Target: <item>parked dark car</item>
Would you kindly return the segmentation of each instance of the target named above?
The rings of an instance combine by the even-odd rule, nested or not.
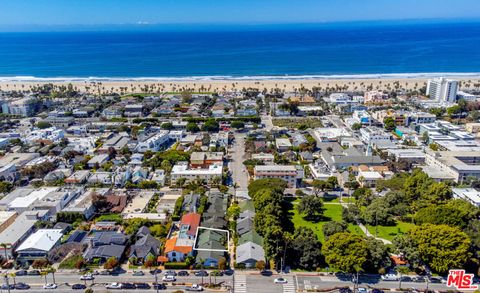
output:
[[[263,270],[259,273],[263,276],[271,276],[273,274],[272,271],[267,270]]]
[[[186,271],[179,271],[178,274],[178,276],[189,276],[189,273]]]
[[[87,287],[83,284],[73,284],[71,288],[75,290],[87,289],[85,288]]]
[[[135,288],[138,289],[149,289],[152,287],[149,284],[145,283],[134,283]]]
[[[160,269],[153,269],[155,270],[150,270],[150,274],[154,275],[155,274],[159,274],[163,271]]]
[[[230,276],[234,274],[234,270],[230,269],[226,270],[223,271],[223,272],[226,276]]]
[[[18,290],[26,290],[30,289],[30,286],[28,284],[21,282],[19,282],[15,284],[15,289]]]
[[[379,289],[372,289],[371,293],[383,293],[385,292]]]
[[[27,275],[33,275],[37,276],[35,275],[40,275],[40,271],[36,270],[31,270],[27,272]]]
[[[122,289],[135,289],[136,287],[134,284],[130,283],[122,283]]]
[[[155,289],[162,290],[166,290],[167,288],[167,286],[165,284],[161,283],[153,283],[153,288]]]
[[[346,287],[345,288],[341,288],[339,289],[339,293],[352,293],[352,290],[350,288]]]
[[[28,274],[28,271],[26,270],[20,270],[15,273],[17,277],[18,276],[24,276]]]
[[[169,271],[165,271],[164,274],[165,275],[177,276],[177,273],[176,272],[172,270],[167,270]]]
[[[1,285],[0,288],[0,289],[4,290],[13,289],[16,287],[12,284],[8,284],[8,285],[5,283]]]
[[[193,274],[198,277],[203,277],[201,276],[205,277],[208,276],[208,272],[203,270],[201,271],[197,271]]]

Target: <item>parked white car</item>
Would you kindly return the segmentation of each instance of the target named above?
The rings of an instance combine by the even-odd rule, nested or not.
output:
[[[105,286],[106,289],[122,289],[122,287],[123,287],[121,283],[119,283],[113,282],[115,283],[111,283]]]
[[[43,285],[43,289],[56,289],[57,287],[57,285],[52,283],[48,283],[48,284]]]
[[[175,282],[176,280],[175,276],[171,275],[165,275],[164,277],[163,275],[162,281],[165,282]]]
[[[94,280],[94,276],[90,273],[89,273],[82,275],[80,278],[80,280]]]
[[[193,284],[190,286],[188,286],[184,289],[187,291],[203,291],[203,287],[197,284]]]
[[[384,281],[398,281],[398,277],[394,274],[384,274],[386,275],[382,275],[381,278]]]
[[[276,278],[274,281],[275,284],[285,284],[289,282],[284,278],[279,277],[281,278]]]

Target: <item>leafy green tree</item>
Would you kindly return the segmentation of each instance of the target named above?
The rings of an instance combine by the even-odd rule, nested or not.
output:
[[[444,204],[437,205],[433,204],[420,209],[414,216],[415,223],[420,224],[428,223],[438,225],[442,224],[464,228],[472,221],[478,218],[479,214],[479,209],[468,202],[460,199],[452,200]]]
[[[356,200],[356,204],[360,206],[368,206],[372,201],[374,197],[371,189],[362,187],[355,190],[352,195]]]
[[[281,179],[275,178],[265,178],[263,179],[258,179],[251,182],[248,187],[248,191],[250,196],[253,197],[259,190],[264,189],[279,189],[282,193],[287,187],[287,182]]]
[[[186,126],[186,130],[190,132],[195,133],[200,131],[200,129],[197,124],[198,123],[192,122],[188,122]]]
[[[219,123],[214,119],[209,119],[203,124],[202,129],[204,131],[213,132],[217,132],[219,129]]]
[[[118,260],[113,256],[108,259],[107,260],[104,265],[104,269],[111,270],[117,267],[119,264]]]
[[[147,180],[140,182],[138,185],[140,189],[154,189],[158,188],[158,183],[152,180]]]
[[[326,181],[320,180],[313,180],[312,183],[313,191],[316,196],[319,196],[321,192],[325,191],[328,187],[328,183]]]
[[[356,123],[352,124],[351,128],[356,131],[361,129],[362,127],[363,126],[359,123]]]
[[[235,221],[237,219],[240,214],[241,210],[238,204],[236,203],[234,203],[228,208],[227,213],[228,217],[232,217]]]
[[[193,97],[191,92],[187,91],[182,91],[181,94],[182,99],[182,103],[186,104],[190,104],[193,100]]]
[[[462,268],[469,259],[470,255],[470,239],[467,234],[463,232],[458,228],[445,225],[439,225],[425,224],[411,229],[403,241],[396,241],[394,245],[406,245],[410,250],[405,254],[410,261],[410,255],[413,251],[418,254],[418,258],[430,267],[434,272],[441,273],[445,273],[452,268]],[[405,250],[405,247],[397,246],[398,250]]]
[[[324,211],[322,199],[313,195],[307,195],[303,197],[302,197],[298,205],[297,206],[297,211],[301,214],[305,215],[305,218],[309,220],[315,220],[322,216]]]
[[[360,268],[366,263],[369,251],[366,242],[360,236],[345,232],[341,232],[333,235],[326,241],[322,248],[322,254],[324,255],[326,263],[332,268],[344,272],[354,272]]]
[[[480,258],[480,220],[476,219],[469,222],[467,227],[465,228],[465,232],[470,238],[472,243],[473,249],[475,252],[477,258]]]
[[[338,187],[338,181],[337,177],[333,176],[332,176],[327,179],[328,188],[329,190],[333,190]]]
[[[383,242],[372,237],[367,237],[366,242],[368,251],[368,255],[367,260],[364,266],[365,270],[370,272],[377,273],[380,269],[388,267],[392,264],[389,256],[389,252],[387,246]]]
[[[231,127],[237,129],[243,129],[245,126],[244,122],[235,120],[236,121],[231,122]]]
[[[327,241],[329,237],[337,233],[343,232],[347,232],[347,224],[344,222],[333,221],[329,221],[323,225],[322,230],[324,236]]]
[[[38,123],[37,121],[37,125],[36,123],[37,128],[42,129],[44,129],[52,127],[52,126],[49,122],[43,121],[39,121]]]
[[[347,207],[342,207],[342,220],[346,222],[347,223],[352,223],[356,222],[356,219],[359,218],[360,214],[360,210],[358,206],[356,205],[350,205]]]
[[[429,201],[433,203],[437,203],[451,199],[453,194],[451,189],[448,185],[443,182],[437,182],[439,183],[434,183],[429,186],[425,193],[423,193],[423,197]]]
[[[403,189],[405,193],[407,202],[411,203],[416,200],[420,198],[422,194],[426,192],[430,186],[434,183],[433,179],[429,178],[427,174],[422,171],[416,168],[409,177],[405,180]]]
[[[321,247],[321,242],[320,242],[312,229],[305,227],[299,227],[295,232],[292,238],[290,246],[288,251],[287,258],[287,263],[296,268],[311,270],[321,266],[322,262]]]
[[[393,216],[390,212],[390,206],[388,206],[386,201],[381,198],[378,198],[373,200],[371,204],[364,210],[362,212],[362,218],[364,222],[370,225],[383,225],[387,226],[390,225],[394,225],[395,223]]]
[[[396,127],[394,118],[392,117],[385,117],[383,121],[384,127],[388,132],[395,130]]]
[[[166,122],[161,124],[161,128],[167,130],[172,130],[173,128],[173,124],[170,122]]]
[[[13,184],[9,182],[4,181],[0,181],[0,193],[1,193],[5,194],[10,192],[13,188]]]
[[[447,114],[452,118],[456,115],[461,113],[462,111],[462,107],[458,105],[453,105],[455,106],[452,106],[448,108],[447,109]]]

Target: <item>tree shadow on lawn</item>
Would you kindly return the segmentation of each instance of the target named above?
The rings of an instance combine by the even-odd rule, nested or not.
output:
[[[295,200],[295,198],[285,198],[283,207],[286,215],[293,226],[293,224],[292,217],[293,219],[295,206],[293,203]],[[300,215],[303,220],[309,222],[316,224],[320,222],[324,222],[331,221],[332,219],[323,215],[321,215],[310,217],[302,216]]]
[[[318,215],[309,217],[305,216],[302,216],[302,219],[308,222],[314,223],[316,224],[320,222],[327,222],[333,220],[329,217],[327,217],[323,215]]]

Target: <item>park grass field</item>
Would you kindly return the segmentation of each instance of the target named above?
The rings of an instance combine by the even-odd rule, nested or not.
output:
[[[305,220],[298,212],[295,208],[299,201],[299,199],[294,200],[296,201],[292,201],[293,207],[290,211],[292,221],[294,224],[295,228],[302,227],[307,227],[312,229],[315,233],[320,241],[323,243],[325,240],[322,230],[324,224],[330,221],[342,221],[342,205],[333,203],[324,205],[325,210],[323,219],[317,222],[313,222]],[[364,235],[358,226],[353,224],[349,224],[348,229],[350,232],[361,235]]]
[[[368,225],[366,226],[369,232],[374,236],[377,231],[377,237],[383,238],[392,241],[395,236],[407,233],[408,231],[414,227],[416,226],[414,225],[416,224],[399,221],[397,221],[395,226],[377,226],[377,229],[373,226]]]

